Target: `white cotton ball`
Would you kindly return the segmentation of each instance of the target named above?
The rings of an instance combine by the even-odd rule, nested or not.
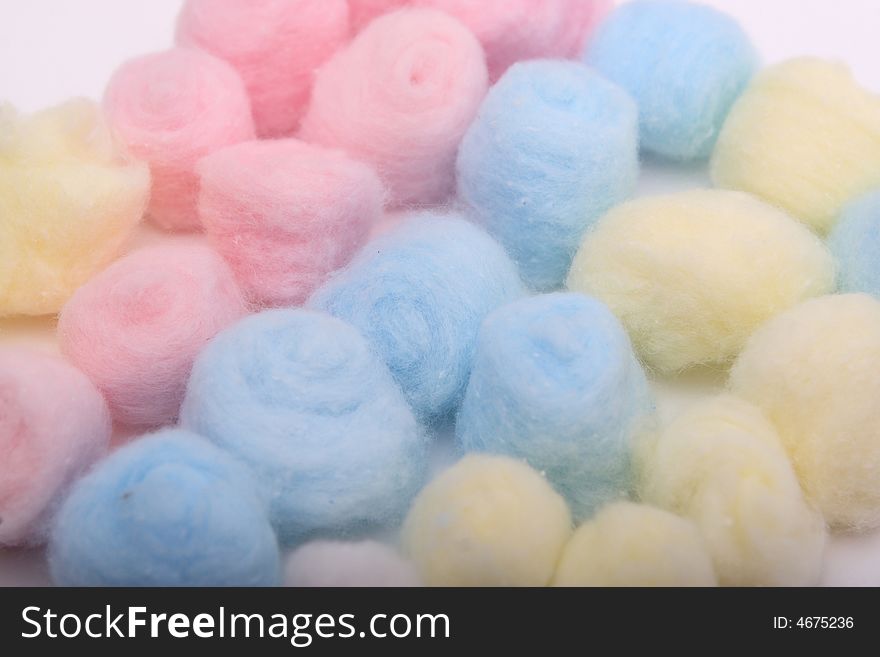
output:
[[[285,585],[292,587],[416,587],[421,585],[414,566],[391,548],[378,542],[368,541],[352,543],[329,541],[316,541],[300,547],[287,558],[284,576]]]

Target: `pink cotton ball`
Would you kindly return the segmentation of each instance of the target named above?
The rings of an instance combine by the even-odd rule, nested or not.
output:
[[[389,206],[396,207],[437,204],[447,200],[453,192],[455,159],[460,141],[472,121],[487,90],[488,81],[484,55],[478,41],[460,22],[439,11],[418,9],[403,9],[375,20],[345,49],[336,54],[318,73],[311,105],[303,123],[301,135],[306,141],[346,150],[352,156],[374,166],[389,190]]]
[[[8,346],[0,349],[0,546],[16,546],[40,543],[45,540],[50,519],[71,483],[107,451],[111,433],[110,416],[104,399],[85,375],[61,359],[25,348]]]
[[[373,20],[381,15],[400,8],[410,3],[410,0],[349,0],[350,16],[351,27],[353,32],[357,33]]]
[[[202,160],[199,166],[201,176],[200,217],[210,240],[231,266],[245,294],[256,305],[278,307],[300,305],[335,271],[343,267],[366,241],[382,214],[384,191],[377,174],[369,167],[341,153],[291,139],[247,142],[226,148]]]
[[[61,349],[73,363],[86,373],[106,397],[114,418],[122,424],[139,427],[155,427],[172,423],[176,420],[192,365],[197,354],[214,335],[246,314],[247,309],[231,271],[219,255],[207,246],[187,243],[176,243],[145,248],[123,258],[78,290],[62,311],[59,321],[58,332]]]
[[[198,47],[228,62],[239,72],[249,93],[257,131],[262,138],[293,135],[309,103],[315,70],[348,41],[350,35],[349,12],[346,0],[186,0],[177,25],[177,41],[180,45]]]
[[[243,84],[237,73],[221,60],[196,50],[175,49],[145,56],[128,61],[112,77],[105,94],[104,103],[110,126],[135,156],[149,163],[152,175],[152,193],[148,214],[157,225],[170,230],[193,230],[199,228],[197,212],[198,180],[194,166],[202,157],[224,146],[254,138],[255,134],[249,101]]]

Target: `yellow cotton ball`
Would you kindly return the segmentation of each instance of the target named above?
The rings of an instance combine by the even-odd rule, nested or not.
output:
[[[723,365],[736,356],[752,332],[771,317],[803,300],[830,291],[834,281],[833,259],[819,239],[792,218],[746,194],[715,190],[699,190],[632,201],[610,211],[587,235],[575,259],[568,281],[568,288],[600,298],[622,320],[642,358],[657,371],[675,372],[697,365]]]
[[[21,116],[9,105],[0,106],[0,316],[49,314],[57,312],[72,292],[113,259],[144,213],[149,193],[149,171],[146,165],[132,160],[118,150],[97,105],[88,100],[76,100],[29,116]]]
[[[724,395],[699,405],[677,419],[640,453],[641,496],[643,500],[678,513],[693,520],[703,533],[721,583],[728,586],[804,586],[817,584],[826,538],[824,522],[819,514],[807,503],[775,429],[756,407],[731,395]]]
[[[758,75],[731,111],[717,143],[712,162],[712,175],[716,186],[750,192],[788,211],[821,233],[829,231],[843,207],[849,200],[880,186],[880,98],[859,86],[845,65],[811,58],[789,61],[770,68]]]
[[[565,547],[553,581],[554,586],[573,587],[703,587],[715,586],[717,582],[704,541],[696,527],[689,521],[665,511],[647,506],[624,502],[619,502],[605,508],[591,520],[578,529]]]
[[[880,301],[863,294],[826,296],[808,301],[774,319],[752,337],[731,372],[731,388],[735,393],[759,406],[775,425],[808,497],[822,512],[834,528],[862,530],[880,526]]]
[[[565,502],[538,473],[522,462],[505,457],[477,455],[466,457],[440,475],[419,494],[405,522],[402,535],[404,546],[419,570],[423,580],[430,586],[545,586],[552,576],[559,556],[571,533],[571,517]]]

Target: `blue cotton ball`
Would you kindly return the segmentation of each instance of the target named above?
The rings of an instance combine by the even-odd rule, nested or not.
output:
[[[606,211],[632,194],[639,176],[637,110],[625,92],[576,62],[537,60],[514,65],[490,91],[460,148],[457,167],[459,196],[469,213],[503,244],[518,265],[524,281],[536,290],[546,291],[560,287],[586,229]]]
[[[494,309],[521,296],[523,291],[516,269],[501,247],[479,228],[457,216],[425,213],[410,217],[396,229],[367,245],[354,262],[315,294],[309,304],[356,326],[384,359],[420,419],[430,422],[446,418],[458,408],[469,376],[479,327],[484,318]]]
[[[829,238],[829,247],[837,261],[838,275],[838,287],[841,292],[864,292],[880,298],[880,190],[859,198],[847,207]]]
[[[193,368],[181,414],[181,421],[251,466],[271,497],[271,519],[283,543],[293,543],[318,535],[347,535],[400,520],[423,482],[427,466],[427,439],[386,367],[354,328],[328,315],[302,310],[275,310],[248,317],[216,337],[201,354]]]
[[[710,7],[672,0],[640,0],[620,6],[598,29],[585,54],[586,62],[630,93],[638,104],[641,142],[645,150],[671,159],[685,161],[707,158],[711,153],[725,119],[736,100],[746,87],[757,67],[757,55],[747,35],[733,19]]]
[[[280,584],[281,572],[278,544],[268,520],[266,500],[258,494],[256,484],[248,470],[201,437],[182,430],[168,430],[138,440],[114,453],[78,482],[57,516],[51,537],[49,557],[53,581],[61,586],[272,586]]]
[[[457,423],[456,435],[464,451],[488,452],[522,458],[545,476],[569,502],[575,517],[582,520],[607,501],[626,496],[631,490],[631,445],[635,434],[646,427],[654,409],[645,374],[635,356],[625,330],[607,307],[586,295],[560,293],[527,299],[507,305],[490,315],[481,329],[473,371]]]

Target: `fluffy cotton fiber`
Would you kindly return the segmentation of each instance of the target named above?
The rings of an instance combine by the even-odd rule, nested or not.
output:
[[[880,391],[880,301],[864,294],[849,294],[810,300],[781,315],[761,328],[750,340],[731,372],[731,390],[760,407],[777,428],[809,500],[821,510],[830,525],[840,530],[865,530],[880,526],[880,407],[877,403]]]
[[[515,267],[501,247],[478,227],[453,215],[422,214],[409,217],[395,230],[370,242],[350,265],[316,293],[308,304],[352,324],[359,329],[385,361],[419,418],[428,422],[446,418],[459,407],[470,373],[480,324],[492,310],[521,296],[523,292]]]
[[[411,0],[348,0],[350,15],[350,21],[353,32],[358,32],[376,18],[384,14],[402,7],[410,3]]]
[[[0,546],[12,546],[42,542],[46,537],[49,520],[72,482],[107,450],[111,431],[108,409],[100,394],[83,374],[60,359],[21,347],[6,346],[0,350],[0,482]]]
[[[674,372],[698,365],[724,365],[737,355],[750,335],[768,319],[805,299],[831,291],[834,280],[833,260],[824,245],[804,227],[780,211],[742,193],[698,190],[629,202],[610,211],[587,236],[573,264],[568,283],[570,289],[591,294],[608,304],[626,327],[638,351],[648,364],[662,372]]]
[[[427,440],[385,366],[355,329],[327,315],[301,310],[275,310],[249,317],[216,337],[195,363],[182,412],[182,423],[233,454],[252,468],[272,499],[272,521],[284,543],[294,543],[315,535],[348,535],[398,522],[423,482],[427,461]]]
[[[468,456],[440,475],[420,493],[408,515],[403,531],[402,540],[407,552],[413,559],[424,582],[430,586],[544,586],[549,583],[561,552],[571,533],[571,519],[565,502],[539,474],[520,461],[498,456]]]
[[[247,309],[231,271],[213,250],[201,244],[173,243],[143,248],[120,260],[78,290],[64,308],[59,319],[58,334],[60,347],[66,356],[89,376],[107,398],[114,418],[122,424],[138,427],[156,427],[172,423],[176,420],[192,364],[199,352],[214,335],[247,313]]]
[[[160,227],[170,230],[193,230],[199,227],[197,210],[198,182],[195,166],[200,158],[224,146],[254,138],[254,130],[249,101],[243,84],[235,70],[221,60],[196,50],[175,49],[141,57],[128,61],[114,74],[105,92],[104,104],[110,124],[118,136],[136,156],[148,162],[152,173],[152,194],[150,199],[149,216]]]
[[[880,191],[876,191],[858,199],[846,207],[829,238],[829,246],[836,259],[838,290],[845,292],[864,292],[880,298]]]
[[[346,48],[333,57],[318,73],[311,105],[303,123],[301,135],[306,141],[347,150],[350,155],[375,167],[390,193],[389,204],[394,207],[435,204],[447,200],[454,190],[454,165],[459,142],[473,119],[487,89],[487,73],[483,51],[473,34],[452,17],[437,11],[404,9],[375,20]]]
[[[516,64],[492,89],[462,142],[457,165],[459,195],[470,214],[504,245],[518,265],[525,282],[537,290],[557,289],[562,283],[585,230],[606,211],[632,194],[639,174],[637,110],[625,92],[578,63],[546,60]]]
[[[170,430],[137,440],[115,452],[79,482],[61,508],[52,531],[49,555],[50,569],[55,584],[62,586],[272,586],[280,583],[280,560],[277,542],[268,521],[265,501],[256,492],[256,484],[245,468],[200,437],[180,430]]]
[[[832,228],[844,205],[854,198],[880,186],[880,98],[859,86],[844,64],[806,58],[792,60],[767,69],[758,76],[734,107],[718,141],[712,163],[712,176],[717,186],[750,192],[787,210],[819,232],[826,233]]]
[[[228,62],[241,76],[249,94],[257,131],[262,138],[293,135],[310,101],[315,70],[349,40],[349,10],[346,0],[187,0],[182,8],[177,27],[177,43],[202,49]]]
[[[285,568],[285,585],[292,587],[326,588],[331,587],[360,587],[369,588],[392,587],[416,587],[420,585],[418,576],[413,565],[388,546],[372,541],[352,543],[325,541],[317,541],[303,546],[288,557]]]
[[[294,140],[248,141],[223,149],[203,159],[198,167],[201,183],[199,216],[209,238],[233,269],[243,289],[252,302],[261,306],[300,306],[329,274],[345,265],[367,239],[373,226],[382,215],[384,191],[377,175],[370,167],[352,160],[340,152],[327,150]]]
[[[540,472],[566,497],[576,518],[585,518],[607,501],[627,496],[631,490],[631,439],[644,427],[653,411],[647,381],[623,327],[602,303],[578,294],[555,294],[529,298],[504,306],[487,317],[480,332],[472,374],[458,418],[456,432],[463,450],[505,454],[524,459]]]
[[[0,104],[0,270],[0,316],[51,314],[57,312],[73,291],[113,259],[142,217],[148,201],[150,178],[148,166],[129,158],[113,140],[98,107],[90,101],[77,100],[28,116],[20,116],[11,106]]]
[[[707,542],[721,583],[728,586],[812,586],[818,583],[826,537],[825,525],[821,517],[807,502],[775,429],[755,406],[730,395],[724,395],[698,405],[681,416],[641,450],[641,496],[647,501],[671,510],[693,520],[701,530]]]

